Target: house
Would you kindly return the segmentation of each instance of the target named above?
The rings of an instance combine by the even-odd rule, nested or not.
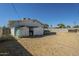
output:
[[[8,25],[11,30],[11,35],[20,37],[23,36],[30,36],[43,35],[44,34],[44,30],[45,24],[41,23],[41,22],[35,19],[25,18],[24,18],[20,20],[10,20],[8,24]]]

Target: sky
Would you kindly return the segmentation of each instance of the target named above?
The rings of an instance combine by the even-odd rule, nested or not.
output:
[[[63,4],[59,3],[41,3],[43,4],[39,3],[35,3],[29,4],[31,3],[24,3],[26,4],[22,3],[20,3],[14,4],[16,3],[12,4],[8,3],[10,4],[6,3],[8,4],[2,4],[4,3],[1,4],[0,2],[0,26],[6,26],[7,25],[9,20],[17,20],[23,18],[29,18],[36,19],[42,22],[42,23],[46,23],[46,24],[55,26],[60,23],[64,23],[66,25],[70,25],[79,24],[79,4],[75,3],[71,4],[61,3]],[[16,7],[16,11],[15,9]]]

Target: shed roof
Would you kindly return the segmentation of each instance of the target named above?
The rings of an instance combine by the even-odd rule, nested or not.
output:
[[[35,19],[30,19],[30,18],[24,18],[20,20],[10,20],[8,24],[9,27],[15,27],[15,25],[19,24],[18,26],[29,26],[29,27],[32,27],[33,25],[31,25],[26,23],[28,23],[31,22],[35,24],[36,21],[39,25],[43,26],[44,24],[39,21]],[[37,25],[34,25],[36,27]],[[20,24],[21,24],[21,25]],[[23,24],[23,25],[22,24]],[[27,25],[26,24],[27,24]]]

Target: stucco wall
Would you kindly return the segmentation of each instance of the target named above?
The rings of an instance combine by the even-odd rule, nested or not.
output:
[[[33,31],[34,31],[34,35],[43,35],[43,28],[39,27],[38,28],[34,28]]]
[[[15,36],[15,27],[11,28],[11,35],[14,36]]]
[[[22,33],[20,33],[24,36],[29,36],[29,28],[25,27],[24,27],[20,28],[20,29]]]
[[[49,29],[50,31],[55,32],[68,32],[68,29]]]

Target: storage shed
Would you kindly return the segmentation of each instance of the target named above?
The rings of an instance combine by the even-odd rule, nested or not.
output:
[[[11,35],[21,37],[30,36],[43,35],[44,34],[44,30],[43,30],[45,26],[44,24],[37,20],[32,19],[28,18],[25,18],[21,20],[14,20],[16,21],[12,20],[12,22],[10,19],[8,26],[9,24],[9,26],[11,30]]]

